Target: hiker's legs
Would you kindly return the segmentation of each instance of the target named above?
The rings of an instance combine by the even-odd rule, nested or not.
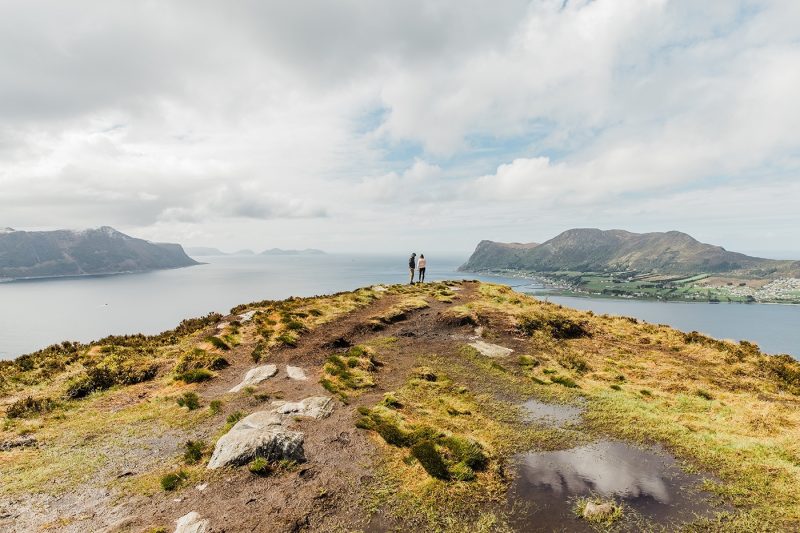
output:
[[[422,280],[424,283],[425,279],[426,268],[423,268],[422,271]]]
[[[409,284],[413,284],[414,276],[414,268],[410,268],[410,280]]]
[[[425,274],[425,267],[419,269],[419,273],[418,280],[420,282],[424,282]]]

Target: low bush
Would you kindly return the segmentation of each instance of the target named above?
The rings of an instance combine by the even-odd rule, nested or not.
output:
[[[236,411],[228,416],[226,420],[227,424],[232,425],[236,424],[236,423],[244,417],[243,413],[239,411]]]
[[[800,362],[787,355],[781,355],[771,356],[767,355],[762,357],[759,362],[759,367],[776,380],[781,388],[783,388],[796,395],[800,395]]]
[[[212,414],[217,414],[222,411],[221,410],[222,406],[222,402],[219,400],[212,400],[209,404],[209,410],[210,410]]]
[[[174,368],[175,373],[183,373],[189,370],[203,369],[220,370],[228,367],[230,364],[227,359],[219,355],[208,352],[199,348],[194,348],[180,356]]]
[[[182,381],[186,383],[197,383],[207,381],[213,378],[215,375],[208,370],[203,368],[188,370],[176,376],[175,379]]]
[[[185,407],[189,410],[193,410],[199,408],[199,398],[197,394],[193,392],[186,392],[181,396],[176,399],[177,404],[181,407]]]
[[[299,331],[301,332],[306,330],[306,326],[301,322],[297,320],[292,319],[285,323],[286,329],[292,331]]]
[[[257,457],[249,463],[248,468],[250,472],[256,475],[261,476],[266,476],[270,474],[273,469],[269,462],[265,458],[261,457]]]
[[[579,386],[572,378],[565,376],[554,375],[550,378],[552,383],[557,383],[569,388],[579,388]]]
[[[286,346],[291,347],[295,347],[298,341],[297,337],[290,332],[285,332],[276,337],[276,341]]]
[[[219,337],[215,336],[209,336],[204,339],[216,348],[225,351],[227,351],[231,349],[229,345],[225,341]]]
[[[42,414],[49,412],[55,409],[58,405],[56,401],[48,397],[42,398],[35,398],[30,396],[16,401],[9,406],[6,412],[6,417],[10,419],[15,418],[25,418]]]
[[[156,375],[158,367],[150,357],[145,356],[131,355],[131,349],[112,347],[114,351],[97,362],[87,362],[85,370],[67,383],[66,397],[73,399],[82,398],[94,392],[108,389],[116,385],[131,385],[152,379]]]
[[[162,489],[166,491],[174,491],[188,478],[188,474],[183,470],[178,470],[178,471],[167,474],[161,477],[160,482]]]
[[[433,442],[429,440],[424,440],[414,444],[411,448],[411,455],[417,459],[428,474],[435,478],[445,480],[450,479],[450,474],[446,464]]]
[[[185,449],[183,458],[186,464],[194,464],[198,462],[202,459],[204,451],[206,447],[206,443],[201,440],[197,441],[189,440],[185,442]]]
[[[590,335],[585,322],[579,322],[565,316],[555,314],[546,316],[540,315],[531,315],[523,317],[519,320],[518,327],[519,331],[526,335],[531,336],[537,331],[542,331],[556,339],[573,339],[585,337],[589,337]]]
[[[473,470],[483,470],[488,463],[488,459],[483,451],[481,445],[476,442],[457,436],[449,436],[441,440],[441,444],[451,452],[455,462],[462,463]]]
[[[258,363],[262,361],[265,357],[267,352],[267,343],[264,341],[260,341],[256,343],[256,344],[251,354],[251,358],[254,363]]]

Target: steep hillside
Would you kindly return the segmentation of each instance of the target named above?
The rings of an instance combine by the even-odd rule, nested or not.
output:
[[[721,247],[702,243],[688,235],[677,231],[637,234],[621,230],[573,229],[564,232],[538,246],[520,250],[518,245],[482,241],[462,269],[467,270],[515,269],[539,272],[572,271],[583,272],[616,272],[625,271],[639,273],[688,274],[737,272],[754,277],[764,277],[778,275],[800,275],[800,262],[769,260],[728,251]]]
[[[496,269],[500,268],[507,269],[524,269],[527,263],[526,259],[529,251],[538,246],[538,243],[500,243],[487,240],[483,240],[478,245],[466,264],[461,267],[460,270],[469,271],[475,271]]]
[[[32,278],[121,273],[190,266],[198,263],[186,255],[180,244],[154,243],[128,236],[109,227],[80,231],[63,230],[36,232],[6,230],[0,233],[0,279]]]
[[[66,342],[0,365],[0,531],[128,532],[249,531],[672,531],[797,531],[800,527],[800,364],[787,356],[765,356],[754,344],[728,342],[622,317],[598,316],[540,301],[500,286],[469,281],[416,285],[376,286],[329,296],[258,302],[235,307],[228,316],[212,315],[187,321],[161,335],[109,337],[87,345]]]

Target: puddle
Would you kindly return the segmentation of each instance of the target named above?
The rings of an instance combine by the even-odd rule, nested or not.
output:
[[[531,399],[522,404],[524,421],[539,423],[560,427],[577,424],[581,423],[582,407],[560,404],[545,403],[534,399]]]
[[[524,453],[516,457],[516,476],[509,493],[509,507],[514,518],[512,524],[517,529],[523,531],[592,531],[591,527],[572,513],[576,497],[595,495],[623,503],[626,518],[620,522],[620,530],[639,531],[648,521],[665,527],[693,521],[698,516],[710,516],[713,512],[702,492],[697,490],[703,476],[684,473],[673,458],[659,449],[645,450],[621,442],[608,440],[561,451]]]

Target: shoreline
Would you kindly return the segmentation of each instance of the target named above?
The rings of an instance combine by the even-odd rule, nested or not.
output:
[[[626,301],[639,301],[669,303],[689,303],[759,305],[777,305],[796,306],[800,305],[800,299],[787,301],[771,300],[738,301],[726,300],[667,298],[639,296],[620,296],[579,290],[545,276],[516,271],[470,271],[464,270],[458,272],[465,272],[487,276],[529,280],[541,283],[544,290],[557,292],[548,292],[549,295],[582,298],[593,298]]]
[[[31,282],[60,280],[67,279],[74,279],[95,278],[117,276],[155,272],[163,270],[174,270],[208,264],[203,262],[196,262],[195,264],[178,266],[138,270],[120,271],[100,273],[88,273],[63,275],[37,276],[10,278],[0,278],[0,285],[5,284]]]

